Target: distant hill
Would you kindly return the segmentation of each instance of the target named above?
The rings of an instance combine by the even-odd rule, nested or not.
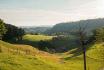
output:
[[[34,26],[30,26],[32,27],[26,26],[27,27],[23,26],[24,27],[20,27],[24,29],[26,33],[33,33],[31,34],[39,33],[43,33],[47,30],[51,29],[51,26],[38,26],[40,27]]]
[[[79,23],[78,25],[79,22],[82,27],[86,26],[87,23],[86,31],[87,30],[89,32],[99,27],[100,27],[104,26],[104,18],[97,18],[99,19],[94,19],[82,20],[74,22],[68,22],[56,24],[55,27],[54,25],[52,29],[51,27],[51,29],[46,31],[46,33],[49,33],[50,34],[62,32],[67,33],[72,33],[76,31],[76,29],[77,31],[79,27]]]

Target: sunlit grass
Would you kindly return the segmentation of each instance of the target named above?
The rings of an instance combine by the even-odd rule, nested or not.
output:
[[[87,52],[87,56],[88,56],[95,59],[104,60],[104,43],[98,43],[100,44],[96,44],[91,47]]]
[[[46,52],[42,51],[39,51],[38,49],[31,47],[33,46],[25,45],[19,45],[13,44],[15,45],[6,42],[0,41],[0,46],[2,51],[0,53],[0,70],[83,70],[83,58],[82,54],[78,56],[71,57],[73,55],[72,51],[77,50],[75,49],[74,49],[68,52],[61,54],[50,54]],[[87,54],[87,70],[99,70],[104,68],[104,63],[103,58],[104,58],[103,54],[104,54],[103,50],[104,50],[103,44],[99,43],[101,44],[95,44],[90,46],[92,47],[88,49]],[[27,54],[26,52],[27,50],[31,52]],[[70,57],[69,58],[65,59],[66,57]],[[19,50],[19,54],[18,52]]]
[[[54,37],[52,36],[39,35],[28,35],[30,34],[26,35],[22,38],[25,40],[34,41],[46,40],[50,40]]]

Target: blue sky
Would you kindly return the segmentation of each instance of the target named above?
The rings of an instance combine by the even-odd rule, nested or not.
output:
[[[54,25],[61,22],[75,21],[85,19],[95,18],[104,17],[104,0],[0,0],[0,18],[4,20],[7,24],[8,23],[19,26],[31,26],[48,25]]]

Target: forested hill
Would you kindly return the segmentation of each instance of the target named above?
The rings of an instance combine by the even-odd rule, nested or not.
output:
[[[51,27],[49,26],[42,26],[38,27],[32,26],[34,27],[22,27],[25,31],[26,33],[30,33],[34,34],[39,33],[43,33],[47,30],[51,29]]]
[[[55,33],[64,32],[69,33],[67,32],[72,33],[78,29],[79,25],[78,23],[80,23],[81,26],[85,26],[87,23],[87,28],[86,26],[87,31],[92,31],[92,30],[97,28],[100,27],[104,26],[104,18],[100,18],[98,19],[94,19],[82,20],[74,22],[68,22],[56,24],[57,25],[53,26],[54,27],[46,32],[51,34]]]

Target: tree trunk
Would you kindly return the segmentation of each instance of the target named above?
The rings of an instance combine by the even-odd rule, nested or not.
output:
[[[85,43],[81,38],[82,42],[81,40],[81,45],[83,53],[83,60],[84,66],[84,70],[87,70],[86,63],[86,50]]]
[[[2,40],[2,35],[0,35],[0,40]]]
[[[83,53],[84,65],[84,70],[86,70],[86,49],[83,45]]]

